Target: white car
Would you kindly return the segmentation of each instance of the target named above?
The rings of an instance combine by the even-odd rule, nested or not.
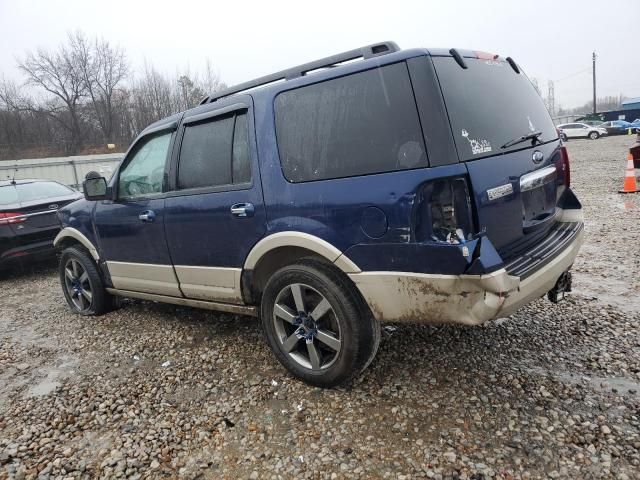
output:
[[[591,126],[584,123],[568,123],[566,124],[557,125],[557,129],[559,130],[561,138],[564,140],[571,138],[588,138],[594,140],[607,135],[607,129],[597,126]]]

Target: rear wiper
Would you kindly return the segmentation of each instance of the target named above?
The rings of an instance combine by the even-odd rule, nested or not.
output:
[[[535,145],[536,140],[540,143],[542,143],[539,138],[542,134],[542,131],[536,131],[526,135],[513,139],[501,146],[501,150],[523,142],[528,140],[532,140],[532,145]]]

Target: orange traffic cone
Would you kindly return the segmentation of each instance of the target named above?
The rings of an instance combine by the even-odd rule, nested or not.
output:
[[[623,187],[623,189],[619,190],[619,193],[634,193],[639,191],[637,188],[635,173],[633,157],[630,152],[627,159],[627,165],[625,173],[625,177]]]

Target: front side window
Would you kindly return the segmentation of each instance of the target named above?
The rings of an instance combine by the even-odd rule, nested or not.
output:
[[[245,184],[251,182],[251,175],[246,112],[243,112],[187,125],[184,130],[178,169],[178,189],[217,187],[232,185]]]
[[[299,182],[346,177],[426,167],[428,162],[416,106],[406,64],[399,63],[330,80],[281,93],[275,98],[275,113],[277,140],[282,167],[285,177],[292,182]]]
[[[134,198],[162,192],[165,166],[172,133],[168,132],[142,140],[140,145],[136,147],[132,157],[120,172],[118,192],[120,198]]]

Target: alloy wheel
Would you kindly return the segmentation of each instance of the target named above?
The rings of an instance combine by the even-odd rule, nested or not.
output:
[[[297,283],[284,287],[277,296],[274,304],[272,317],[276,333],[282,349],[294,362],[306,368],[317,371],[330,367],[338,358],[342,345],[342,337],[339,323],[334,310],[329,301],[317,290],[305,284]]]
[[[80,262],[77,259],[71,258],[67,260],[64,268],[65,278],[65,287],[70,299],[78,311],[83,311],[88,310],[91,306],[93,298],[92,290],[88,274]]]

